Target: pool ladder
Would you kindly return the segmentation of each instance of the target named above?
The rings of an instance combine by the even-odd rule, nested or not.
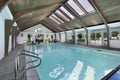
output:
[[[21,52],[15,57],[14,68],[14,79],[12,80],[25,80],[23,78],[25,77],[25,73],[29,70],[33,68],[34,68],[38,67],[41,63],[41,59],[37,53],[34,53],[26,50],[22,50],[22,52]],[[22,67],[23,68],[19,69],[19,57],[22,55],[27,56],[32,58],[36,58],[34,60],[26,62]],[[39,61],[39,63],[37,65],[26,68],[26,65],[30,63],[37,62],[35,61]],[[23,74],[19,76],[18,73],[18,72],[22,71],[24,71],[21,73]],[[26,54],[26,52],[27,52],[27,53]]]

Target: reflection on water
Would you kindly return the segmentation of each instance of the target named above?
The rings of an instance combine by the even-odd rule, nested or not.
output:
[[[51,47],[50,44],[47,44],[47,48],[48,52],[51,51]]]
[[[96,80],[94,79],[95,69],[93,67],[89,66],[87,66],[87,69],[85,73],[85,78],[82,80]]]

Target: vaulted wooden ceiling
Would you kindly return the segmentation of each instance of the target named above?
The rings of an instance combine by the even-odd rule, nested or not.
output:
[[[11,0],[8,5],[14,17],[14,19],[17,23],[21,31],[22,30],[26,29],[36,24],[39,24],[41,20],[45,19],[48,15],[52,14],[56,9],[66,2],[66,0]]]

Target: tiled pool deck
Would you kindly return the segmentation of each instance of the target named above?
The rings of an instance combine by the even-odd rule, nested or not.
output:
[[[10,52],[8,56],[4,58],[0,61],[0,80],[13,80],[14,78],[14,63],[15,57],[18,51],[22,49],[23,46],[20,46],[18,47],[14,50]],[[32,70],[27,71],[27,78],[26,76],[22,79],[18,79],[21,80],[40,80],[35,69],[30,69]],[[31,58],[26,57],[26,60],[24,56],[21,56],[20,59],[20,66],[21,64],[20,68],[23,64],[26,64],[24,63],[31,60]],[[30,66],[34,65],[33,64],[29,64],[28,66],[27,64],[27,67]]]

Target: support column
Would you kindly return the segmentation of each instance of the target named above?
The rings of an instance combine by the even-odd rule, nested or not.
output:
[[[86,41],[86,46],[88,46],[88,32],[86,23],[81,19],[78,17],[80,17],[79,14],[76,14],[74,9],[67,3],[64,5],[63,5],[65,9],[69,11],[75,18],[79,20],[80,24],[81,23],[85,30],[86,34],[86,38],[87,42]]]
[[[101,32],[101,36],[102,44],[104,44],[104,36],[103,32]]]
[[[9,40],[9,36],[11,33],[11,27],[13,26],[10,26],[14,23],[13,22],[12,20],[5,20],[5,50],[4,48],[5,51],[4,56],[8,56],[8,52]]]
[[[56,36],[56,32],[55,34],[54,32],[55,40],[57,40]]]
[[[96,42],[96,31],[95,33],[95,44]]]
[[[88,29],[86,29],[86,41],[87,39],[86,45],[88,46],[89,43],[88,38]]]
[[[109,28],[109,34],[110,38],[109,36],[110,40],[112,36],[112,31],[110,27]]]
[[[12,50],[13,50],[15,46],[13,45],[15,45],[14,41],[15,43],[15,27],[12,27]]]
[[[18,46],[17,39],[18,36],[20,31],[16,28],[18,27],[16,27],[15,38],[15,47],[17,47]]]
[[[109,48],[110,47],[109,43],[110,45],[110,32],[109,27],[106,23],[106,27],[107,31],[106,30],[107,34],[107,47]]]
[[[67,43],[67,33],[68,32],[64,31],[65,35],[65,43]]]
[[[88,30],[88,45],[90,45],[91,39],[90,32]]]
[[[59,31],[59,41],[61,44],[61,33]]]
[[[75,42],[76,40],[75,44],[79,43],[77,42],[78,38],[77,34],[78,36],[78,33],[76,32],[74,33],[76,33],[75,36]]]
[[[107,46],[109,49],[110,45],[109,47],[110,39],[110,34],[109,36],[110,33],[108,23],[107,25],[108,21],[107,18],[105,16],[95,1],[96,0],[90,0],[91,3],[94,7],[103,21],[105,25],[107,34]]]
[[[74,41],[73,39],[75,45],[76,43],[77,45],[77,41],[76,37],[77,39],[76,32],[73,30],[72,29],[73,33],[74,39],[73,37]]]
[[[57,34],[54,34],[55,38],[55,40],[57,40],[56,35]]]

